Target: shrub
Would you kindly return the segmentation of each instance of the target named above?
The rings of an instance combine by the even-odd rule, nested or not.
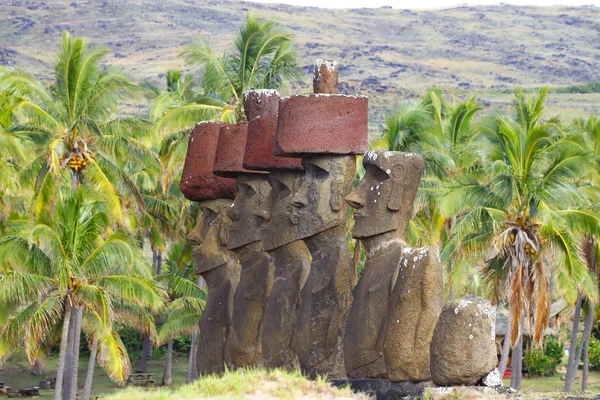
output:
[[[600,369],[600,340],[592,336],[590,339],[589,348],[589,360],[590,368],[599,369]]]
[[[556,368],[558,364],[555,359],[550,356],[546,355],[543,350],[539,348],[535,348],[526,354],[525,355],[523,360],[524,366],[527,371],[528,376],[552,376],[556,372]]]
[[[564,351],[563,344],[554,338],[548,337],[545,344],[544,354],[552,358],[556,363],[556,365],[560,365],[562,361],[564,355]]]

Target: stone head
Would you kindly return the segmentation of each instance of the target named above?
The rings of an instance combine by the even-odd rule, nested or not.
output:
[[[232,256],[231,252],[227,249],[228,238],[231,221],[227,214],[233,200],[225,199],[218,199],[205,201],[201,205],[201,214],[197,220],[196,226],[190,231],[186,237],[187,241],[193,246],[193,256],[196,264],[195,273],[200,274],[225,264]]]
[[[268,181],[271,188],[270,193],[261,210],[259,210],[259,216],[264,219],[261,231],[263,243],[263,249],[266,251],[272,250],[297,240],[298,223],[297,210],[293,205],[293,200],[295,195],[302,184],[304,173],[300,171],[282,170],[271,171],[268,177]]]
[[[346,222],[346,212],[347,208],[344,202],[344,197],[350,192],[355,172],[355,157],[351,155],[315,155],[313,156],[305,156],[302,161],[305,171],[303,182],[293,199],[293,205],[297,208],[298,228],[297,239],[303,239],[309,237]]]
[[[413,204],[416,196],[424,165],[423,160],[419,154],[385,151],[368,151],[363,158],[363,164],[366,170],[366,174],[355,189],[346,198],[347,203],[356,210],[354,214],[355,220],[354,237],[359,239],[397,230],[401,238],[405,239],[412,214]]]
[[[240,173],[236,180],[238,191],[237,195],[227,212],[232,222],[229,236],[228,249],[233,250],[252,243],[261,240],[261,231],[260,227],[264,220],[262,213],[270,191],[270,186],[267,180],[268,174],[260,174]]]

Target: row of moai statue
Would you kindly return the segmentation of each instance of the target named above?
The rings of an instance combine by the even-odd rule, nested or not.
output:
[[[200,326],[197,362],[199,374],[222,373],[225,367],[263,366],[269,368],[300,369],[309,376],[326,375],[330,378],[369,378],[416,382],[431,380],[430,349],[435,327],[443,307],[443,284],[442,269],[437,248],[411,248],[406,243],[407,232],[424,165],[422,158],[416,154],[385,151],[368,151],[368,101],[365,96],[338,95],[338,65],[334,62],[316,61],[313,94],[281,98],[274,90],[257,90],[244,93],[244,105],[247,121],[236,124],[201,122],[191,132],[180,188],[188,200],[201,202],[202,213],[188,239],[193,245],[197,272],[207,283],[208,295]],[[366,265],[358,283],[353,288],[354,265],[346,239],[347,206],[355,208],[353,236],[362,242],[366,251]],[[367,173],[353,190],[356,155],[366,153],[362,161]]]

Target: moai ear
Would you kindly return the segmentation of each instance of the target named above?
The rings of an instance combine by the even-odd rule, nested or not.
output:
[[[390,178],[392,186],[390,197],[388,204],[388,209],[395,211],[399,211],[401,207],[404,178],[405,171],[403,165],[398,165],[392,169]]]
[[[216,220],[214,221],[220,223],[219,235],[219,239],[222,245],[226,247],[228,243],[229,237],[229,233],[231,225],[231,221],[227,214],[226,210],[222,210],[218,217],[218,221]]]
[[[330,178],[331,182],[330,187],[330,204],[333,211],[340,211],[342,207],[343,197],[343,185],[344,173],[342,163],[337,160],[332,162],[330,172]]]

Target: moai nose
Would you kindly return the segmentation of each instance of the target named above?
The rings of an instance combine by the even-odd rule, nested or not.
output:
[[[189,232],[186,236],[186,238],[187,242],[191,244],[193,246],[200,246],[202,242],[201,234],[198,229],[193,229],[193,230]]]
[[[253,215],[264,220],[265,221],[269,221],[271,216],[269,211],[261,209],[258,210],[253,212]]]
[[[233,221],[234,221],[238,220],[240,215],[238,207],[234,202],[228,210],[227,209],[227,214],[229,218]]]
[[[355,188],[345,199],[346,202],[353,208],[358,210],[364,207],[364,200],[360,194]]]

